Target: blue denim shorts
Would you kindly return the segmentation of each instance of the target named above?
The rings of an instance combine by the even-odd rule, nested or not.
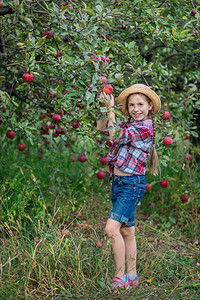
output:
[[[137,175],[123,176],[113,175],[112,184],[112,194],[111,201],[112,199],[113,209],[108,217],[119,222],[124,226],[130,227],[131,226],[135,226],[135,221],[134,214],[137,206],[140,201],[143,197],[146,189],[146,181],[144,175]]]

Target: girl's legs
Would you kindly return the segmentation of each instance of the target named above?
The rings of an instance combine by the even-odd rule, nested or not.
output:
[[[136,275],[137,274],[136,269],[136,261],[137,251],[135,235],[135,227],[133,226],[131,227],[122,227],[121,229],[121,233],[124,241],[125,249],[125,258],[127,269],[127,273]]]
[[[114,259],[116,267],[116,275],[114,276],[123,276],[125,273],[125,243],[124,239],[120,233],[121,223],[112,219],[109,218],[106,224],[105,231],[108,237],[111,238],[112,252],[113,250]]]

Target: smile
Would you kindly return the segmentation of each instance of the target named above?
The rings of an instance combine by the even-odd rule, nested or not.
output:
[[[139,117],[143,114],[139,113],[141,114],[133,114],[134,117]]]

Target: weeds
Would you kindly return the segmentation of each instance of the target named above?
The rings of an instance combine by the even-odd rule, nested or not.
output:
[[[68,163],[69,152],[52,155],[48,154],[41,162],[32,156],[24,156],[18,164],[15,157],[5,160],[1,167],[0,204],[1,211],[0,222],[0,299],[114,299],[110,287],[115,272],[110,241],[105,237],[104,229],[111,205],[108,178],[103,181],[98,181],[90,164]],[[169,189],[161,189],[159,183],[160,177],[152,178],[147,172],[147,181],[152,184],[152,189],[146,192],[145,196],[137,210],[136,216],[137,222],[136,231],[138,250],[138,273],[141,278],[139,288],[122,292],[120,298],[125,299],[190,299],[194,300],[199,299],[200,260],[199,249],[199,183],[196,177],[199,171],[199,165],[194,162],[190,163],[178,160],[174,157],[171,163],[179,172],[174,172],[169,162],[168,178],[170,182]],[[179,196],[186,191],[190,197],[188,203],[182,203]]]

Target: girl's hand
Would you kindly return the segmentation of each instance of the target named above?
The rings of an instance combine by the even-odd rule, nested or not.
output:
[[[106,104],[106,106],[109,110],[113,109],[111,108],[114,107],[115,103],[114,105],[114,98],[112,94],[110,96],[110,100],[108,100],[108,97],[106,93],[104,92],[100,92],[100,93],[99,97],[103,99],[105,104]]]

